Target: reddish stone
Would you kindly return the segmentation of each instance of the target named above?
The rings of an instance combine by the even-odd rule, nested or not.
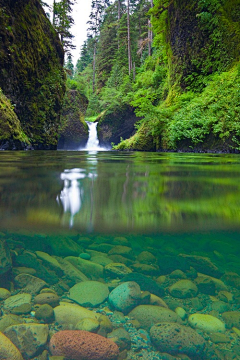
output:
[[[74,360],[112,360],[116,359],[119,354],[119,349],[117,345],[111,340],[99,335],[85,331],[81,330],[65,330],[55,333],[51,338],[49,347],[51,352],[53,356],[63,356],[69,359]]]

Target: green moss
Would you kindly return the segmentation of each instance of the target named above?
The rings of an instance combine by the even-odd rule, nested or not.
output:
[[[8,145],[7,148],[12,147],[14,142],[18,143],[18,148],[23,148],[30,144],[29,140],[22,130],[20,122],[15,113],[13,107],[10,102],[2,92],[0,88],[0,143],[3,147],[8,141],[12,145]]]
[[[162,1],[156,1],[152,12],[155,35],[155,49],[162,52],[162,69],[167,68],[166,78],[159,81],[159,88],[163,91],[158,97],[159,103],[148,101],[148,108],[144,109],[143,105],[146,103],[146,96],[149,92],[149,86],[142,97],[135,91],[132,104],[138,107],[137,111],[142,110],[143,119],[140,123],[137,133],[130,139],[120,143],[116,148],[120,149],[159,150],[166,150],[233,151],[240,151],[240,80],[239,76],[240,52],[240,4],[239,0],[174,0],[166,11],[159,16]]]
[[[21,123],[22,128],[35,148],[56,148],[58,136],[58,129],[60,117],[60,112],[65,89],[65,77],[62,66],[63,64],[63,50],[57,35],[53,29],[42,8],[38,0],[20,0],[16,2],[11,2],[11,6],[7,0],[0,0],[0,85],[4,92],[15,105],[15,111]]]
[[[85,95],[81,94],[78,90],[68,90],[65,95],[64,100],[63,107],[61,115],[61,120],[59,130],[59,148],[68,149],[74,149],[85,146],[88,139],[88,127],[84,119],[84,115],[87,107],[88,101]]]

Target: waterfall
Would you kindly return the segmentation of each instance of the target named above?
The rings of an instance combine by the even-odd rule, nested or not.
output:
[[[87,124],[89,129],[89,136],[88,141],[84,150],[105,150],[105,149],[100,147],[99,144],[99,142],[97,134],[97,122],[92,122],[86,121]]]

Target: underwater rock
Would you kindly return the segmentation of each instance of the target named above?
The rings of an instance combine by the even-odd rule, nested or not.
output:
[[[177,307],[176,309],[175,307],[175,311],[178,316],[181,316],[179,317],[183,320],[185,319],[187,315],[185,310],[181,307]]]
[[[69,298],[75,301],[81,305],[81,306],[88,307],[95,307],[99,305],[105,301],[108,297],[109,293],[108,286],[100,282],[94,281],[84,281],[86,282],[81,282],[73,286],[70,290],[70,294]]]
[[[120,327],[119,327],[107,335],[107,338],[112,339],[118,346],[120,351],[126,350],[124,349],[130,350],[131,346],[131,340],[130,336],[126,330],[124,328]]]
[[[17,348],[11,341],[11,340],[2,333],[0,331],[0,359],[9,360],[23,360],[23,358],[20,352]]]
[[[238,273],[231,272],[227,272],[222,276],[221,280],[226,284],[232,286],[236,288],[240,288],[240,275],[236,274]]]
[[[164,295],[164,291],[162,287],[156,282],[149,277],[146,276],[142,274],[135,273],[131,273],[123,277],[122,280],[123,282],[132,281],[137,282],[140,287],[142,291],[149,291],[150,293],[158,296],[161,297]]]
[[[197,284],[199,281],[199,279],[197,278],[204,279],[209,279],[214,282],[216,290],[219,291],[228,291],[228,288],[226,284],[221,280],[214,277],[199,273],[198,274],[198,275],[196,279],[195,279]]]
[[[54,320],[54,311],[52,307],[48,304],[44,304],[40,306],[39,307],[36,311],[35,316],[36,319],[41,320],[45,323],[52,323]]]
[[[195,280],[196,283],[200,293],[206,294],[214,296],[216,291],[216,286],[215,282],[211,279],[211,277],[198,276]]]
[[[21,314],[30,312],[31,310],[31,302],[32,296],[29,294],[25,293],[21,293],[10,297],[5,300],[3,305],[4,309],[9,311],[13,313],[18,313],[19,310]]]
[[[94,243],[90,245],[89,245],[88,249],[93,250],[104,253],[108,253],[114,246],[114,245],[107,243],[98,243],[96,242]]]
[[[46,293],[42,293],[36,296],[34,300],[34,303],[37,304],[44,305],[42,304],[47,304],[54,308],[55,307],[59,305],[59,299],[58,295],[53,293],[47,292]]]
[[[172,279],[186,279],[187,277],[185,273],[181,270],[174,270],[174,271],[170,273],[169,277]]]
[[[105,255],[106,256],[100,255],[95,255],[91,257],[91,261],[95,263],[100,264],[100,265],[105,266],[111,263],[113,263],[113,260],[112,260],[108,257]]]
[[[4,333],[16,346],[21,352],[24,358],[27,359],[32,358],[43,350],[47,342],[49,331],[48,326],[44,324],[37,324],[34,323],[30,324],[24,324],[14,325],[7,328]]]
[[[65,276],[70,280],[71,280],[73,284],[78,283],[82,281],[86,281],[89,280],[87,276],[85,275],[73,265],[68,261],[59,257],[56,257],[62,268]]]
[[[111,263],[107,265],[106,265],[104,269],[106,275],[112,277],[112,278],[123,277],[127,274],[131,273],[133,271],[125,265],[121,263]]]
[[[7,298],[11,296],[11,292],[8,290],[4,288],[0,288],[0,301],[2,300],[6,300]]]
[[[153,294],[150,294],[150,300],[149,304],[151,305],[155,305],[163,307],[168,308],[168,305],[166,304],[164,300],[163,300],[159,297]]]
[[[15,284],[25,292],[28,293],[32,294],[36,294],[39,293],[40,290],[47,286],[47,283],[43,280],[29,274],[18,274],[14,279]]]
[[[215,311],[216,311],[221,314],[221,313],[226,312],[229,310],[230,310],[230,305],[222,301],[213,301],[211,305],[212,310]]]
[[[113,329],[113,325],[112,323],[106,315],[100,315],[98,319],[99,323],[100,323],[100,327],[98,333],[98,334],[106,337],[107,335],[107,333],[111,332]]]
[[[74,329],[78,322],[85,318],[91,318],[97,320],[99,319],[100,315],[83,307],[76,304],[62,303],[61,304],[61,305],[54,308],[54,313],[56,322],[60,325],[62,325],[64,329]]]
[[[234,303],[234,298],[233,294],[227,291],[220,291],[218,294],[218,298],[223,301],[230,304]]]
[[[12,266],[12,261],[10,253],[10,251],[6,242],[7,241],[1,240],[0,241],[0,275],[4,274],[10,270]]]
[[[225,273],[219,269],[216,265],[214,265],[210,259],[206,257],[194,255],[190,255],[182,254],[178,256],[181,257],[186,260],[189,264],[199,272],[216,278],[219,278]]]
[[[205,339],[194,330],[189,327],[177,324],[165,322],[162,322],[151,327],[150,332],[150,336],[153,343],[159,351],[168,353],[173,354],[185,354],[191,357],[191,358],[196,356],[200,357],[203,352],[206,345]]]
[[[0,331],[2,332],[8,327],[12,325],[15,325],[20,324],[24,322],[22,318],[19,316],[11,314],[10,314],[2,317],[0,321]]]
[[[46,253],[41,251],[37,251],[35,252],[38,258],[42,260],[44,265],[48,268],[49,266],[50,270],[52,270],[56,272],[58,276],[62,276],[63,274],[63,272],[61,266],[57,260],[53,257]]]
[[[69,238],[57,237],[51,237],[48,244],[51,249],[52,253],[57,256],[63,256],[61,257],[72,256],[77,256],[85,250],[77,243],[73,240]]]
[[[124,282],[116,287],[110,294],[109,297],[109,302],[110,304],[113,308],[126,314],[139,304],[141,301],[142,296],[140,286],[135,282]]]
[[[145,275],[148,275],[153,276],[158,274],[159,272],[159,267],[157,265],[153,265],[145,264],[136,263],[131,266],[134,271],[141,273]]]
[[[230,343],[231,341],[230,337],[229,337],[226,335],[222,333],[211,333],[209,336],[211,341],[216,344],[221,343]]]
[[[91,255],[88,253],[81,253],[80,252],[79,257],[86,260],[90,260],[91,259]]]
[[[116,245],[107,253],[110,255],[121,255],[127,257],[131,259],[135,256],[134,255],[132,248],[127,246],[120,245]]]
[[[102,336],[85,331],[77,330],[66,330],[64,331],[59,331],[53,335],[50,341],[50,350],[53,355],[60,356],[64,356],[70,359],[74,360],[78,360],[82,359],[87,360],[112,360],[116,359],[119,353],[119,349],[117,345],[111,340],[107,339]]]
[[[160,271],[161,274],[166,275],[171,273],[175,270],[181,270],[184,272],[190,269],[190,267],[187,261],[183,258],[179,256],[175,256],[167,255],[163,254],[165,255],[159,255],[157,259],[158,259],[158,264]]]
[[[224,312],[222,315],[224,322],[225,320],[226,326],[229,330],[230,329],[233,327],[240,329],[240,311],[227,311],[229,312]]]
[[[142,252],[137,256],[137,260],[139,263],[146,264],[150,264],[150,265],[155,263],[157,259],[156,258],[153,254],[148,251],[144,251]]]
[[[13,267],[13,275],[16,276],[20,274],[23,274],[36,275],[36,271],[35,269],[22,266],[20,267]]]
[[[94,333],[96,334],[100,327],[100,323],[96,319],[88,318],[84,318],[76,324],[75,329],[76,330],[82,330]]]
[[[138,320],[142,328],[148,331],[154,325],[160,322],[172,322],[176,323],[177,322],[181,324],[182,322],[181,318],[174,312],[172,310],[157,306],[149,305],[140,305],[136,307],[128,314],[129,317],[133,317],[134,319]]]
[[[37,277],[45,281],[50,284],[54,284],[58,282],[60,280],[59,279],[56,274],[52,271],[47,269],[42,265],[41,261],[37,259],[36,255],[30,252],[25,251],[24,253],[18,256],[17,256],[15,261],[18,266],[26,266],[32,268],[36,270]]]
[[[126,265],[127,266],[131,266],[134,262],[134,261],[121,255],[110,255],[109,258],[113,261],[111,262],[118,263],[122,263]]]
[[[221,332],[225,332],[225,325],[222,321],[215,317],[211,315],[197,313],[189,316],[188,321],[190,325],[194,328],[199,329],[207,333]]]
[[[98,280],[103,278],[103,266],[100,265],[92,262],[92,261],[82,259],[78,257],[69,256],[64,259],[68,261],[73,265],[86,276],[92,280]]]
[[[191,298],[196,296],[198,292],[198,288],[197,287],[191,280],[183,279],[182,279],[173,284],[169,289],[170,294],[174,297],[183,299],[187,298]]]

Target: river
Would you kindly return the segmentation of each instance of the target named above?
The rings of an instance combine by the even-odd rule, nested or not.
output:
[[[13,271],[15,275],[23,264],[16,259],[25,252],[35,253],[41,252],[62,258],[79,256],[78,252],[87,253],[90,259],[98,257],[95,261],[103,267],[112,262],[127,266],[126,274],[106,271],[100,281],[107,283],[119,282],[124,275],[132,272],[149,277],[163,288],[163,299],[172,311],[179,307],[184,310],[183,323],[189,329],[188,317],[196,313],[212,315],[224,324],[224,339],[215,338],[204,328],[197,328],[212,352],[215,347],[223,354],[228,353],[239,355],[239,339],[231,326],[238,328],[237,322],[229,325],[229,319],[223,316],[226,312],[239,310],[240,256],[240,159],[239,155],[128,152],[100,151],[90,151],[0,152],[0,238],[6,241],[14,254]],[[128,359],[152,358],[163,359],[151,344],[148,349],[129,350]],[[180,295],[172,290],[173,284],[187,279],[193,283],[193,293],[179,289]],[[65,296],[74,281],[70,281],[65,273],[65,291],[59,291],[59,296]],[[91,280],[100,280],[89,274],[84,274]],[[11,272],[7,281],[13,281],[13,276]],[[48,270],[49,266],[46,261],[42,263]],[[25,268],[34,267],[26,263]],[[149,334],[149,329],[141,325]],[[31,274],[40,275],[31,270]]]

